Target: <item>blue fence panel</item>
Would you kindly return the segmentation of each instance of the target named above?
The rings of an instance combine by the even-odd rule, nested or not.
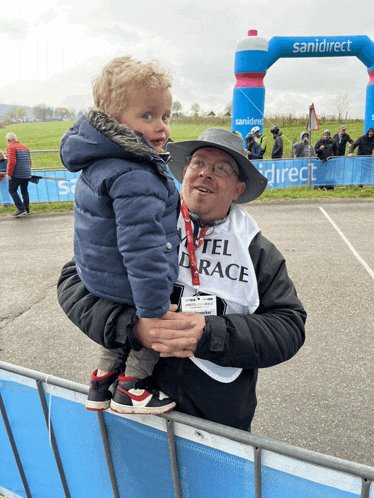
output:
[[[330,158],[326,163],[316,159],[312,159],[312,186],[359,185],[374,185],[374,156],[356,156],[351,158],[347,157]],[[308,186],[308,158],[297,159],[252,161],[255,166],[268,180],[267,188],[285,188],[297,186]],[[58,202],[74,200],[75,184],[80,173],[73,173],[66,170],[44,170],[42,171],[33,171],[33,174],[58,178],[57,180],[41,179],[37,184],[29,182],[29,188],[30,202]],[[0,204],[14,203],[8,193],[8,180],[4,179],[0,184]],[[181,189],[181,184],[175,181],[179,192]]]
[[[330,185],[328,186],[341,185],[374,185],[374,157],[370,156],[366,157],[354,156],[356,157],[340,157],[332,158],[325,162],[312,158],[312,185],[317,186]],[[268,178],[268,184],[267,188],[284,188],[296,186],[308,186],[308,158],[301,159],[270,160],[260,161],[251,161],[262,174]]]
[[[240,497],[244,498],[254,496],[254,466],[253,462],[231,454],[223,453],[221,450],[205,446],[204,444],[194,442],[187,439],[178,437],[176,443],[179,466],[179,471],[182,493],[183,498],[190,498],[211,496],[215,498],[235,498]],[[206,494],[209,489],[209,495]]]
[[[6,382],[3,378],[0,382],[1,394],[25,474],[32,495],[43,497],[52,496],[56,498],[64,498],[65,496],[59,477],[58,471],[50,444],[49,437],[35,381],[19,382],[12,381]],[[24,487],[18,473],[8,473],[7,461],[15,461],[11,448],[7,445],[3,445],[3,438],[1,440],[0,486],[22,496],[26,496]]]
[[[8,181],[5,177],[0,183],[0,204],[13,204],[13,201],[9,194],[8,189]]]
[[[346,491],[329,486],[307,479],[276,470],[265,466],[262,466],[262,489],[264,497],[275,498],[358,498],[359,494]]]
[[[136,498],[155,498],[158,494],[164,498],[174,498],[174,491],[168,445],[167,436],[164,432],[132,420],[113,415],[105,412],[105,418],[118,487],[121,497]]]
[[[94,496],[109,498],[114,496],[107,466],[97,413],[85,411],[84,404],[88,387],[76,385],[80,392],[60,387],[68,382],[58,378],[60,385],[41,382],[51,424],[71,497],[90,498]],[[186,425],[177,418],[174,428],[181,494],[183,498],[251,498],[255,496],[254,450],[252,446],[215,434]],[[165,418],[152,416],[126,416],[105,412],[104,418],[120,498],[174,498],[174,491]],[[50,443],[48,430],[34,379],[0,369],[0,391],[32,496],[42,498],[65,497]],[[360,477],[295,459],[293,451],[288,457],[267,448],[262,451],[262,498],[358,498],[362,489]],[[4,425],[0,422],[0,491],[13,498],[26,497]],[[359,466],[362,474],[374,479],[374,468]],[[374,498],[374,489],[369,480],[369,487],[362,496]],[[246,440],[249,436],[242,431],[236,431]],[[257,437],[256,446],[261,447],[261,438]],[[45,375],[29,371],[40,376]],[[167,417],[173,419],[173,413]]]

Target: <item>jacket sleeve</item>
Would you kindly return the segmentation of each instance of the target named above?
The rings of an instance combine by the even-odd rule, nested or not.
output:
[[[251,159],[258,159],[262,157],[262,149],[260,145],[256,142],[254,140],[254,143],[252,147],[252,152],[251,156],[248,157]]]
[[[337,156],[338,148],[338,147],[335,141],[332,141],[332,150],[333,154],[331,155],[336,156]]]
[[[149,318],[160,318],[168,311],[170,294],[172,293],[174,283],[171,279],[172,258],[167,247],[168,241],[176,254],[179,241],[175,225],[175,240],[167,240],[165,230],[162,222],[166,207],[168,192],[167,188],[155,174],[141,169],[137,169],[119,176],[110,187],[109,193],[113,201],[117,230],[117,237],[118,249],[121,254],[126,270],[138,316]],[[177,255],[175,261],[175,280],[177,277]]]
[[[361,138],[360,136],[356,141],[351,144],[349,148],[349,152],[347,153],[352,153],[353,155],[353,152],[359,145],[361,141],[362,136]]]
[[[16,165],[16,149],[11,144],[7,149],[7,161],[8,161],[6,174],[9,176],[12,176],[12,174]]]
[[[74,259],[63,266],[57,286],[57,295],[59,303],[63,310],[71,321],[92,340],[99,344],[107,349],[112,349],[122,347],[126,347],[138,350],[142,347],[132,334],[132,329],[136,322],[137,318],[135,308],[131,306],[117,303],[104,299],[95,296],[89,292],[79,278]]]
[[[305,342],[305,329],[306,313],[297,296],[295,288],[288,275],[284,259],[278,250],[260,232],[252,242],[249,248],[257,278],[260,303],[254,314],[231,314],[220,316],[206,316],[206,325],[202,337],[198,343],[195,356],[223,366],[239,367],[247,369],[270,367],[292,358]]]
[[[277,155],[281,152],[283,152],[283,140],[280,138],[282,137],[276,137],[273,148],[272,153],[272,155],[273,157]]]
[[[316,142],[315,147],[315,151],[318,158],[322,153],[323,152],[320,148],[321,145],[321,141],[320,140]]]

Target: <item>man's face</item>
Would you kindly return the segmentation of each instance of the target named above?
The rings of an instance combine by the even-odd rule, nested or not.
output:
[[[118,123],[125,124],[130,128],[142,133],[145,137],[152,145],[159,154],[162,150],[170,136],[169,119],[171,112],[172,98],[169,89],[163,90],[164,89],[144,88],[136,91],[130,100],[127,109],[117,119]]]
[[[345,133],[345,129],[339,129],[339,135],[343,135]]]
[[[372,138],[374,136],[374,132],[369,132],[368,134],[369,138]]]
[[[324,135],[323,133],[323,138],[324,140],[328,140],[330,137],[331,136],[327,133],[325,133]]]
[[[196,170],[186,165],[184,172],[184,177],[182,185],[182,197],[189,211],[199,216],[202,222],[207,223],[222,219],[227,215],[231,203],[245,191],[246,183],[238,181],[238,176],[234,173],[228,178],[214,176],[212,167],[216,164],[223,162],[228,162],[237,169],[238,167],[236,161],[228,154],[219,149],[208,147],[199,150],[194,153],[192,157],[209,163],[204,169]]]
[[[303,137],[304,142],[305,141],[308,141],[309,137],[309,136],[305,134]]]

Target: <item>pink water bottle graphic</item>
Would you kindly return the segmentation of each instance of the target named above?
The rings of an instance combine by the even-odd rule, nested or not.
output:
[[[232,130],[240,132],[244,141],[246,136],[254,126],[258,126],[262,133],[263,129],[263,118],[265,98],[265,90],[263,81],[267,69],[268,47],[268,43],[265,39],[258,37],[256,30],[249,30],[247,36],[238,40],[235,56],[235,61],[234,70],[237,82],[235,86],[233,94],[232,121]]]

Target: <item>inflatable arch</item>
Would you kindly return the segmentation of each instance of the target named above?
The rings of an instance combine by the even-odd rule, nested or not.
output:
[[[263,81],[267,71],[279,58],[320,57],[339,57],[356,56],[368,69],[369,81],[367,85],[364,128],[364,134],[369,127],[374,127],[374,43],[366,36],[316,37],[273,37],[268,43],[265,39],[257,37],[257,30],[250,30],[247,36],[238,41],[235,57],[235,65],[234,70],[237,81],[233,94],[232,131],[239,131],[244,139],[254,126],[258,126],[262,133],[265,96],[265,89]]]

